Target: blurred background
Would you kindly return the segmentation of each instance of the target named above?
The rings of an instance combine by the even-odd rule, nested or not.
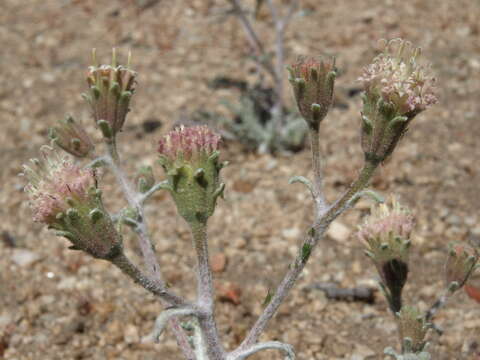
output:
[[[2,0],[0,7],[0,120],[3,128],[0,134],[0,359],[180,359],[173,336],[166,332],[160,344],[142,344],[139,340],[149,332],[161,308],[153,297],[132,283],[109,264],[67,249],[68,244],[33,222],[23,193],[24,179],[18,177],[22,164],[35,155],[42,144],[48,143],[47,129],[68,113],[84,124],[93,137],[100,138],[80,93],[86,90],[85,71],[91,63],[91,49],[96,47],[98,61],[109,64],[113,46],[121,64],[132,50],[132,68],[139,73],[137,90],[120,140],[120,151],[133,177],[139,165],[153,165],[158,180],[163,176],[156,162],[156,144],[160,136],[178,124],[207,123],[226,135],[221,158],[232,162],[223,174],[227,186],[225,202],[221,202],[210,224],[210,244],[218,297],[217,318],[224,343],[230,349],[239,344],[262,309],[262,303],[269,289],[273,290],[285,272],[313,215],[309,195],[301,185],[287,185],[291,175],[310,176],[310,156],[300,131],[283,134],[278,146],[266,147],[242,125],[256,120],[267,129],[276,83],[258,64],[258,53],[248,37],[230,0],[118,0],[100,2],[92,0]],[[417,221],[410,278],[405,295],[406,302],[427,309],[444,288],[442,270],[449,241],[480,241],[478,181],[480,86],[480,2],[475,0],[334,1],[300,0],[285,30],[283,48],[286,66],[300,55],[335,56],[339,75],[336,82],[335,105],[323,123],[321,143],[328,200],[334,201],[354,179],[362,163],[359,135],[360,88],[356,80],[378,51],[378,39],[402,37],[421,47],[438,79],[439,104],[417,117],[390,161],[382,166],[371,186],[385,195],[395,193],[415,212]],[[311,259],[306,271],[262,338],[293,344],[299,359],[381,359],[384,346],[397,346],[395,324],[379,292],[373,304],[330,300],[323,292],[309,289],[313,283],[328,282],[340,287],[375,286],[375,273],[354,233],[368,211],[370,203],[364,202],[335,222]],[[194,260],[187,228],[177,216],[172,201],[163,193],[157,193],[146,208],[163,274],[178,291],[192,297],[195,291]],[[462,292],[437,316],[437,325],[445,330],[444,335],[429,334],[433,359],[480,359],[480,305]],[[240,4],[263,45],[267,58],[276,61],[275,28],[271,10],[263,1],[243,0]],[[101,183],[109,208],[115,210],[124,205],[110,175],[105,173]],[[285,70],[283,104],[292,122],[297,120]],[[138,251],[134,237],[126,230],[125,241],[133,257]],[[275,1],[278,16],[288,15],[290,1]],[[251,359],[282,359],[278,354],[266,352]],[[471,286],[480,286],[480,280],[474,279]]]

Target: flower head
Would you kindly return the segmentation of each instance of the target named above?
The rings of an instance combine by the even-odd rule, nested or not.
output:
[[[113,52],[111,65],[93,65],[88,68],[87,77],[87,83],[89,87],[89,92],[83,95],[87,101],[91,106],[92,110],[92,114],[95,122],[100,128],[103,134],[106,138],[114,137],[117,132],[121,131],[129,109],[130,100],[135,90],[136,81],[135,80],[137,74],[129,68],[130,56],[126,66],[116,64],[116,58],[115,49]],[[95,64],[95,51],[93,56]]]
[[[288,68],[290,75],[289,79],[292,85],[299,110],[301,114],[310,127],[317,128],[328,112],[333,100],[334,82],[336,74],[334,61],[327,63],[312,57],[301,57],[295,64]]]
[[[359,79],[366,93],[382,97],[384,101],[393,105],[396,109],[397,115],[407,115],[417,114],[438,101],[435,92],[435,79],[430,75],[428,66],[419,63],[421,51],[421,48],[414,48],[410,42],[399,39],[395,39],[388,42],[385,41],[385,48],[383,53],[379,55],[374,59],[373,63],[364,68],[364,72]]]
[[[437,102],[434,85],[435,80],[429,73],[429,67],[420,63],[420,49],[413,47],[410,43],[400,39],[395,39],[386,43],[384,52],[375,58],[372,64],[366,67],[363,74],[359,79],[364,88],[362,118],[362,148],[368,160],[378,162],[384,161],[392,153],[400,139],[406,131],[409,124],[416,115]]]
[[[169,161],[173,162],[177,160],[186,161],[195,161],[203,157],[208,157],[216,151],[218,150],[221,137],[206,126],[202,126],[184,127],[183,125],[170,132],[159,141],[158,152]]]
[[[110,217],[104,208],[101,199],[101,193],[96,187],[96,179],[94,171],[90,169],[84,169],[72,163],[70,159],[61,156],[48,146],[42,146],[41,151],[41,159],[32,159],[33,167],[24,165],[23,174],[29,181],[25,188],[30,200],[30,204],[34,214],[34,221],[43,223],[56,230],[58,235],[68,238],[73,244],[75,249],[83,250],[98,258],[108,258],[117,253],[121,248],[121,237],[116,231]]]
[[[405,353],[418,353],[423,351],[426,345],[425,337],[431,325],[425,321],[425,316],[416,308],[409,306],[403,306],[400,312],[396,314],[400,332],[400,336],[403,341],[403,346]]]
[[[94,146],[90,138],[81,124],[77,123],[70,115],[63,120],[59,120],[56,126],[49,129],[49,137],[52,139],[53,143],[65,151],[77,157],[86,157],[94,150]]]
[[[179,212],[189,223],[196,222],[205,222],[212,215],[215,208],[217,198],[223,195],[225,184],[219,182],[219,172],[226,163],[218,163],[220,136],[205,126],[184,127],[182,126],[170,132],[159,141],[160,162],[167,176],[167,183],[165,187],[170,191],[177,206]]]
[[[445,267],[445,276],[446,284],[450,291],[453,292],[462,287],[467,282],[474,270],[479,259],[479,255],[477,250],[467,244],[450,244],[450,248]]]
[[[367,245],[366,253],[372,260],[382,280],[382,284],[383,288],[393,312],[395,313],[399,311],[401,307],[401,293],[408,277],[408,273],[409,251],[411,243],[409,238],[413,227],[414,222],[413,217],[408,209],[401,206],[395,198],[392,198],[390,206],[386,204],[381,204],[373,208],[370,216],[364,225],[362,225],[358,233],[358,237]]]
[[[82,203],[90,201],[89,189],[95,186],[95,175],[91,169],[83,169],[75,165],[67,157],[62,157],[50,147],[45,146],[41,148],[41,159],[32,159],[35,168],[25,165],[23,174],[28,178],[29,182],[25,189],[29,196],[31,205],[34,215],[34,221],[51,225],[58,221],[58,215],[67,211],[73,203]]]

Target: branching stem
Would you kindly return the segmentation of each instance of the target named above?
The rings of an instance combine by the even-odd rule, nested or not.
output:
[[[368,183],[379,163],[367,161],[357,179],[344,194],[341,198],[331,205],[323,215],[315,219],[309,234],[304,240],[300,249],[304,249],[307,247],[312,251],[323,236],[329,225],[333,221],[342,213],[349,208],[351,198],[364,188]],[[281,282],[278,286],[272,298],[240,346],[241,350],[247,349],[258,341],[259,337],[290,291],[300,275],[308,260],[308,257],[305,258],[303,251],[299,251],[297,257],[291,264],[288,271]],[[318,209],[315,213],[319,214]]]
[[[172,305],[177,306],[187,305],[187,303],[184,299],[168,290],[162,278],[159,265],[155,255],[154,248],[148,233],[146,220],[144,215],[143,202],[139,201],[134,188],[129,181],[122,168],[120,158],[117,150],[115,138],[110,142],[107,142],[107,155],[101,158],[107,162],[121,188],[124,195],[130,207],[137,211],[139,220],[136,225],[135,230],[139,237],[139,242],[141,250],[146,266],[148,273],[147,277],[124,256],[115,260],[114,264],[133,279],[135,282],[140,284],[148,290],[159,296],[166,306]],[[189,343],[188,338],[176,319],[172,319],[169,324],[186,359],[190,360],[194,360],[195,356]]]

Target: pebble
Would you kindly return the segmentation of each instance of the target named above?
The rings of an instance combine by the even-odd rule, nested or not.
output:
[[[31,265],[40,259],[40,257],[38,254],[26,249],[14,249],[11,256],[12,261],[16,264],[21,267],[27,267]]]
[[[139,343],[140,339],[139,332],[137,327],[131,324],[129,324],[125,327],[124,334],[124,341],[128,344],[132,344]]]
[[[223,253],[217,253],[212,256],[210,260],[211,264],[211,268],[213,272],[215,272],[219,273],[224,271],[226,267],[227,262],[227,258],[225,254]]]
[[[13,319],[12,315],[6,312],[3,312],[0,316],[0,329],[2,329],[8,325],[13,321]]]
[[[223,282],[217,284],[216,289],[217,287],[217,296],[219,301],[229,302],[235,305],[239,305],[241,301],[241,288],[236,284],[232,282]]]
[[[353,360],[362,360],[373,359],[373,358],[376,354],[373,350],[366,346],[365,345],[357,344],[355,347],[354,353],[352,355],[350,359]]]
[[[290,239],[295,239],[299,238],[301,232],[300,229],[296,228],[290,228],[282,231],[282,234],[285,238]]]
[[[60,290],[70,290],[75,288],[77,280],[75,277],[67,277],[63,279],[58,283],[57,288]]]
[[[350,235],[351,235],[351,231],[347,226],[342,223],[338,221],[332,223],[327,231],[327,235],[334,240],[342,243],[349,239]]]

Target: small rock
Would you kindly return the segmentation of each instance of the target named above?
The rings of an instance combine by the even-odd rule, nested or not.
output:
[[[300,235],[301,231],[297,228],[289,228],[291,229],[286,229],[282,231],[282,234],[285,238],[290,239],[297,239]]]
[[[237,237],[232,240],[232,247],[237,249],[241,249],[245,248],[247,244],[247,240],[243,237]]]
[[[70,290],[75,288],[76,287],[77,279],[74,277],[67,277],[63,279],[58,283],[57,288],[60,290]]]
[[[375,352],[371,349],[364,345],[358,344],[355,347],[355,348],[354,352],[351,357],[351,360],[364,360],[371,359],[375,356]]]
[[[23,249],[14,249],[11,258],[13,262],[19,266],[23,267],[27,267],[31,265],[40,259],[39,255],[29,250]]]
[[[246,180],[242,180],[241,179],[234,181],[234,182],[232,187],[234,191],[242,193],[249,193],[253,191],[255,187],[255,183]]]
[[[241,301],[240,299],[241,295],[241,291],[240,287],[236,284],[231,282],[227,282],[223,283],[219,283],[217,286],[217,295],[219,300],[225,302],[229,302],[235,305],[239,305]]]
[[[125,327],[124,334],[124,341],[128,344],[132,344],[139,343],[140,341],[139,331],[138,331],[137,327],[131,324],[129,324]]]
[[[225,269],[227,262],[227,258],[225,254],[221,253],[216,253],[218,254],[214,254],[211,258],[211,268],[213,272],[223,272]]]
[[[351,231],[347,226],[340,222],[336,221],[331,224],[326,234],[334,240],[340,242],[345,242],[350,237],[351,233]]]
[[[5,311],[0,316],[0,329],[2,329],[2,330],[13,321],[13,316],[9,313]]]

